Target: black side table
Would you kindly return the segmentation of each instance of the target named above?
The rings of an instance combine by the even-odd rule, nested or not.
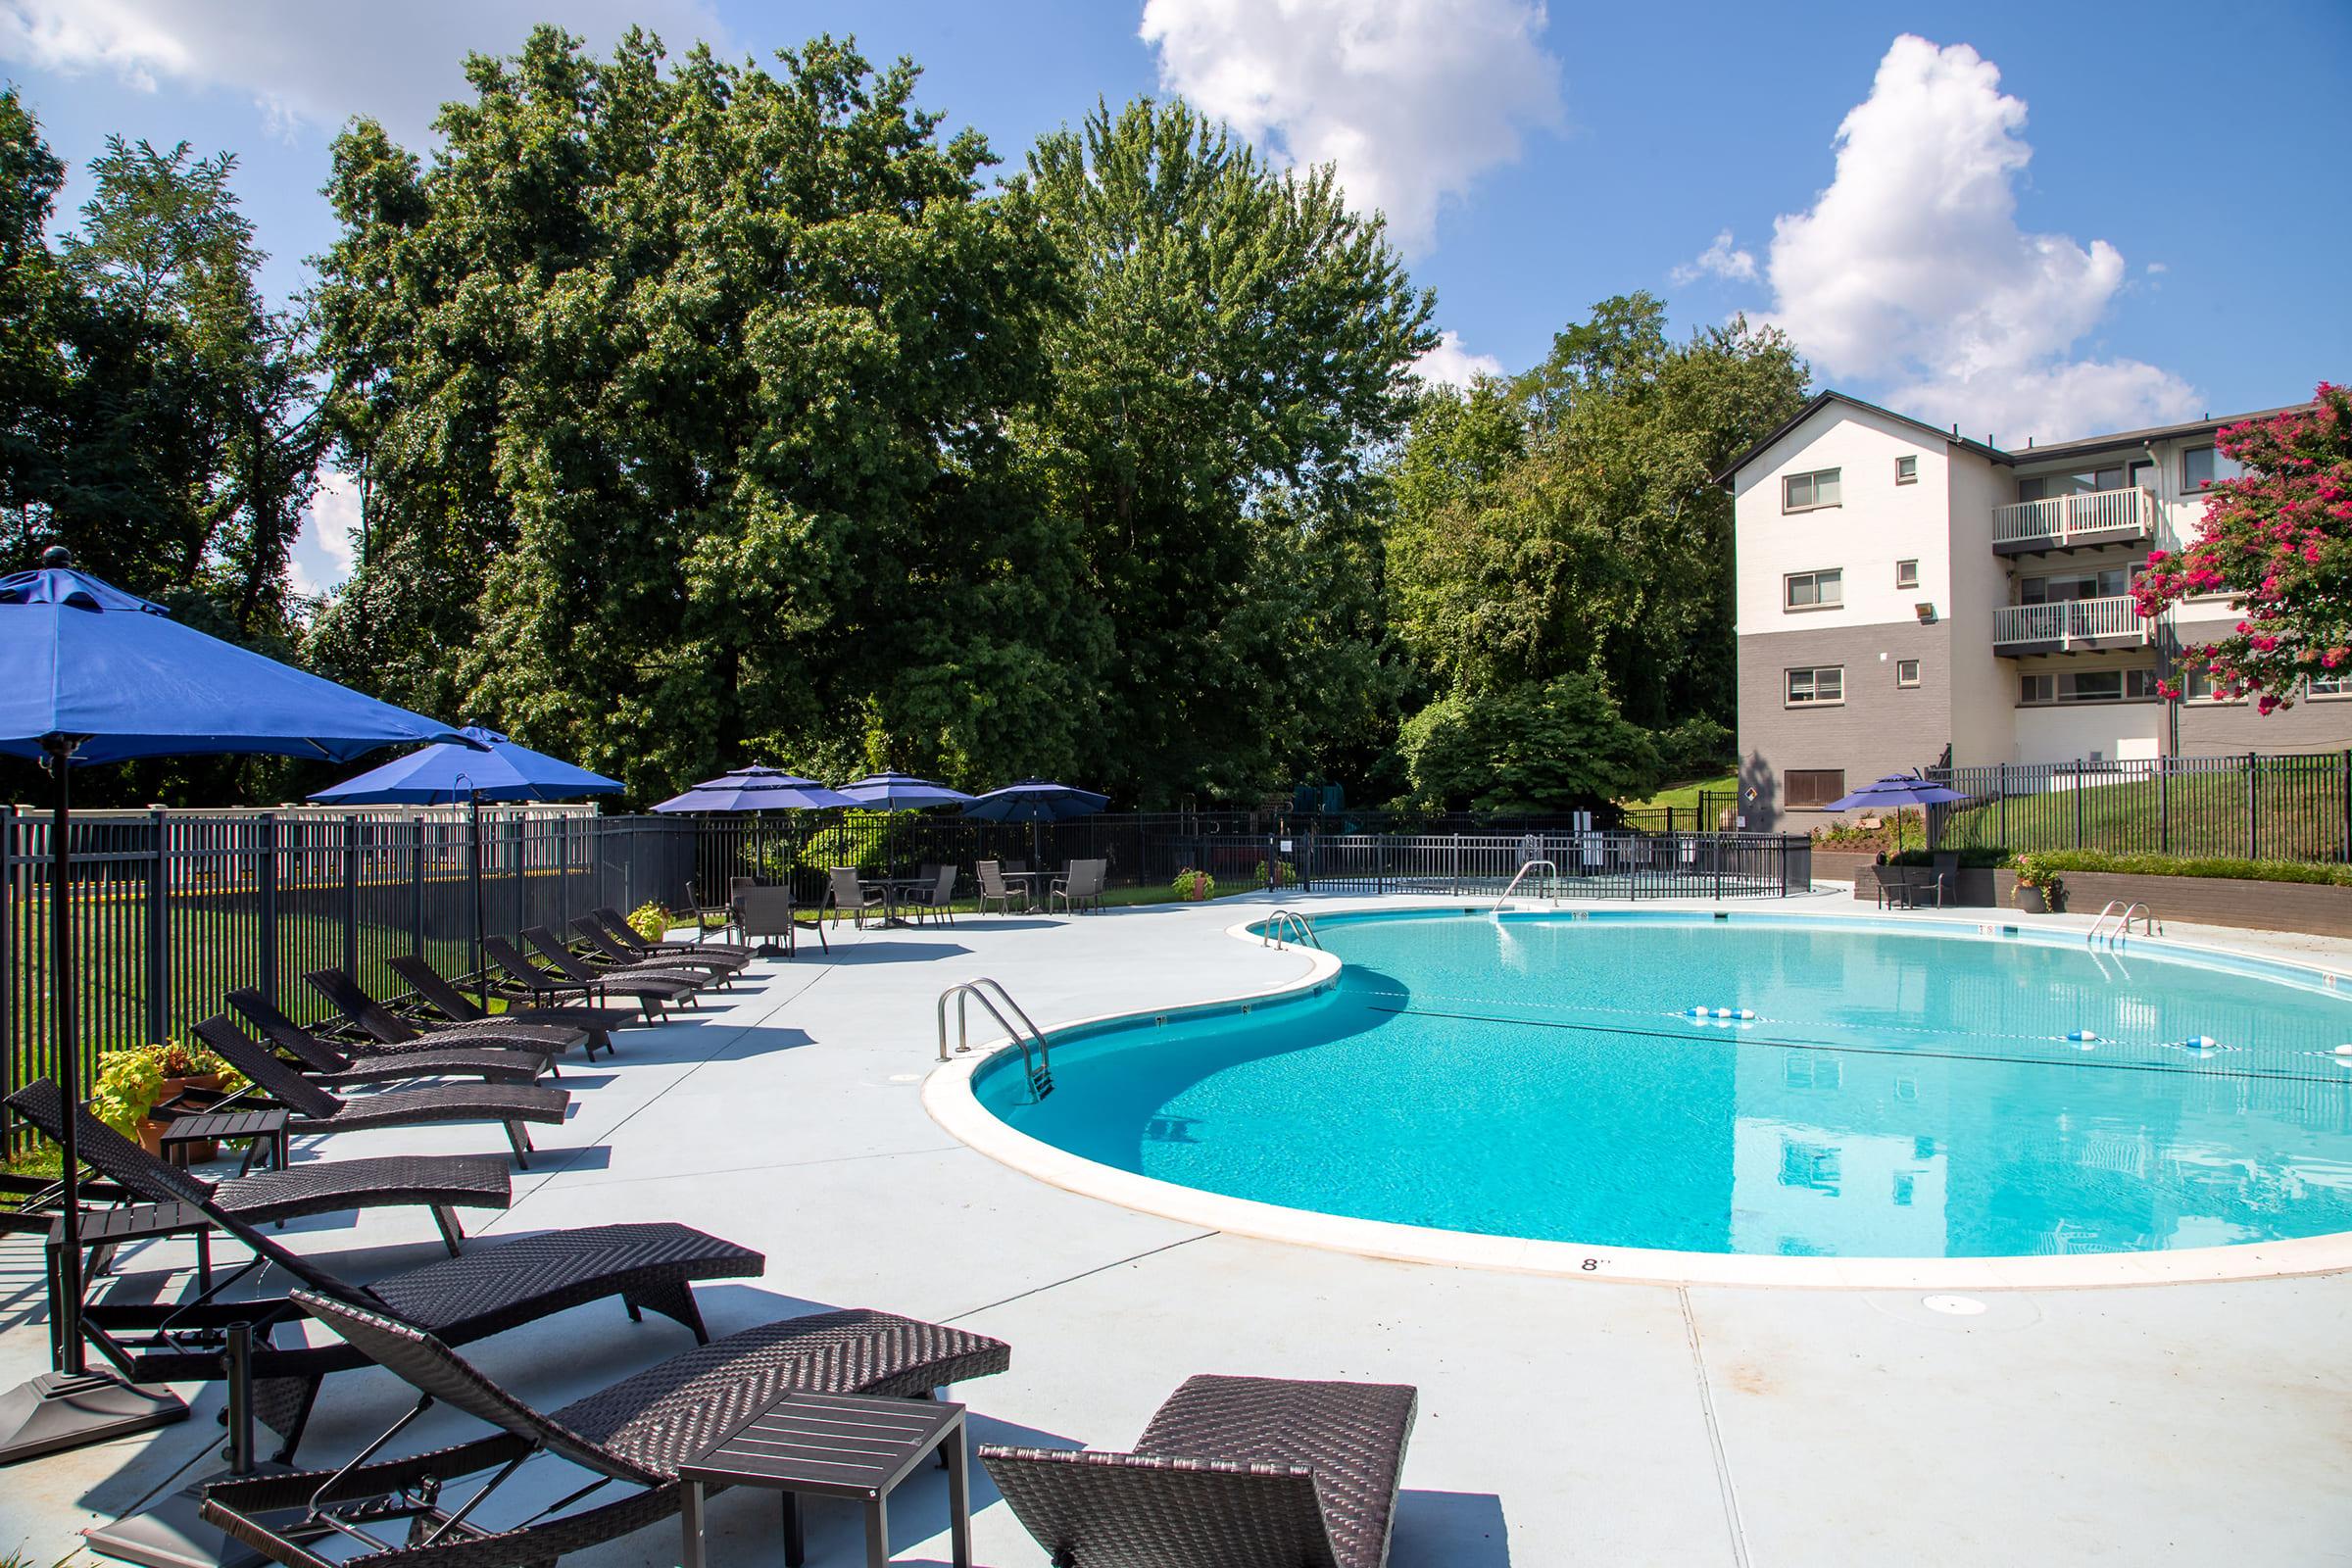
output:
[[[935,1449],[946,1447],[954,1568],[970,1568],[970,1517],[964,1406],[956,1402],[793,1392],[745,1423],[677,1470],[685,1485],[682,1511],[684,1542],[683,1568],[705,1568],[704,1520],[707,1490],[731,1486],[760,1486],[781,1492],[788,1568],[801,1568],[806,1556],[798,1498],[801,1494],[856,1498],[864,1504],[868,1568],[884,1568],[890,1558],[887,1495]]]
[[[246,1149],[238,1175],[248,1174],[261,1148],[268,1147],[274,1168],[282,1172],[287,1166],[287,1112],[281,1108],[267,1109],[200,1112],[178,1116],[167,1124],[161,1138],[162,1152],[169,1159],[177,1152],[200,1143],[245,1141]],[[172,1162],[186,1163],[183,1157]]]

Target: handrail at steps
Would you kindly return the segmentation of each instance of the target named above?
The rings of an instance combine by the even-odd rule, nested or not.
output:
[[[1021,1046],[1025,1074],[1034,1097],[1041,1101],[1053,1092],[1049,1045],[1046,1036],[1000,982],[989,976],[950,986],[940,994],[937,1006],[939,1062],[951,1060],[947,1043],[947,1015],[950,999],[956,1001],[957,1054],[968,1053],[967,1002],[977,1000],[1004,1032]],[[991,998],[991,992],[1020,1021],[1017,1029]]]
[[[1553,879],[1559,876],[1558,868],[1552,860],[1542,858],[1534,858],[1523,863],[1504,890],[1490,908],[1497,913],[1509,900],[1530,873],[1541,867]],[[1556,906],[1557,898],[1555,893],[1551,900]]]
[[[2149,906],[2139,901],[2109,900],[2086,935],[2086,945],[2096,945],[2109,918],[2116,917],[2115,929],[2105,933],[2110,946],[2128,938],[2132,920],[2136,914],[2141,923],[2142,934],[2152,937],[2162,935],[2162,928]]]
[[[1311,922],[1304,914],[1286,907],[1274,909],[1260,926],[1261,948],[1270,944],[1280,951],[1288,951],[1283,936],[1284,929],[1290,930],[1300,945],[1321,949]]]

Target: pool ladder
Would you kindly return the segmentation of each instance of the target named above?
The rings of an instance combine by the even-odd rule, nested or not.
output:
[[[1549,886],[1550,880],[1560,876],[1556,864],[1549,859],[1534,858],[1522,864],[1503,892],[1490,907],[1497,914],[1530,874],[1541,867],[1546,874],[1546,891],[1555,908],[1558,902],[1557,892]]]
[[[956,1004],[957,1053],[968,1053],[967,1004],[975,999],[1006,1034],[1019,1044],[1023,1057],[1024,1071],[1033,1097],[1041,1101],[1054,1091],[1047,1038],[1000,982],[987,976],[950,986],[940,994],[937,1006],[939,1061],[951,1060],[948,1045],[948,1006],[952,999]],[[1019,1022],[1019,1028],[1005,1016],[1006,1008]]]
[[[1321,949],[1311,922],[1305,914],[1284,907],[1275,909],[1260,926],[1261,948],[1270,944],[1279,951],[1286,950],[1285,931],[1299,945]]]
[[[2096,946],[2103,934],[2111,947],[2128,938],[2134,917],[2140,920],[2142,935],[2159,936],[2163,928],[2145,903],[2109,900],[2086,935],[2086,945]],[[2112,930],[2103,929],[2112,917],[2117,921]]]

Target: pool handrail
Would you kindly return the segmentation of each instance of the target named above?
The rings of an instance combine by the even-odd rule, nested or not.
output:
[[[2086,935],[2086,945],[2095,947],[2109,918],[2116,915],[2117,922],[2113,930],[2105,933],[2111,947],[2128,938],[2132,920],[2135,915],[2139,918],[2143,935],[2154,937],[2163,935],[2162,928],[2149,906],[2139,901],[2109,900],[2105,905]]]
[[[1283,934],[1286,929],[1291,931],[1299,945],[1321,949],[1311,921],[1305,914],[1286,907],[1280,907],[1271,912],[1260,925],[1261,948],[1270,944],[1280,951],[1288,951]]]
[[[1491,907],[1494,912],[1499,912],[1529,874],[1541,866],[1547,874],[1548,878],[1558,878],[1560,874],[1557,865],[1551,860],[1544,858],[1532,858],[1522,863],[1502,894],[1498,896]],[[1550,894],[1552,904],[1557,905],[1557,892]]]
[[[951,1060],[947,1045],[947,1012],[950,999],[956,1001],[957,1054],[968,1053],[967,1002],[977,1000],[1008,1037],[1019,1044],[1023,1056],[1024,1072],[1034,1097],[1041,1101],[1053,1092],[1050,1050],[1046,1036],[998,980],[986,976],[950,986],[939,995],[937,1008],[939,1062]],[[992,992],[1020,1022],[1017,1029],[991,997]]]

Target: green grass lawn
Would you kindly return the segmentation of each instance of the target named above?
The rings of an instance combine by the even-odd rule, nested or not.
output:
[[[2087,785],[2079,793],[2073,788],[1956,809],[1948,817],[1938,842],[1942,848],[2003,847],[2013,852],[2085,848],[2195,858],[2242,858],[2272,859],[2329,859],[2342,856],[2346,808],[2332,793],[2278,778],[2257,780],[2251,804],[2244,775],[2232,772],[2174,779],[2165,785],[2148,779]]]
[[[1637,802],[1621,802],[1617,804],[1629,809],[1663,808],[1672,808],[1679,810],[1693,810],[1698,808],[1700,793],[1704,791],[1722,795],[1737,792],[1739,781],[1737,772],[1728,772],[1721,775],[1681,783],[1662,790],[1648,800]]]

